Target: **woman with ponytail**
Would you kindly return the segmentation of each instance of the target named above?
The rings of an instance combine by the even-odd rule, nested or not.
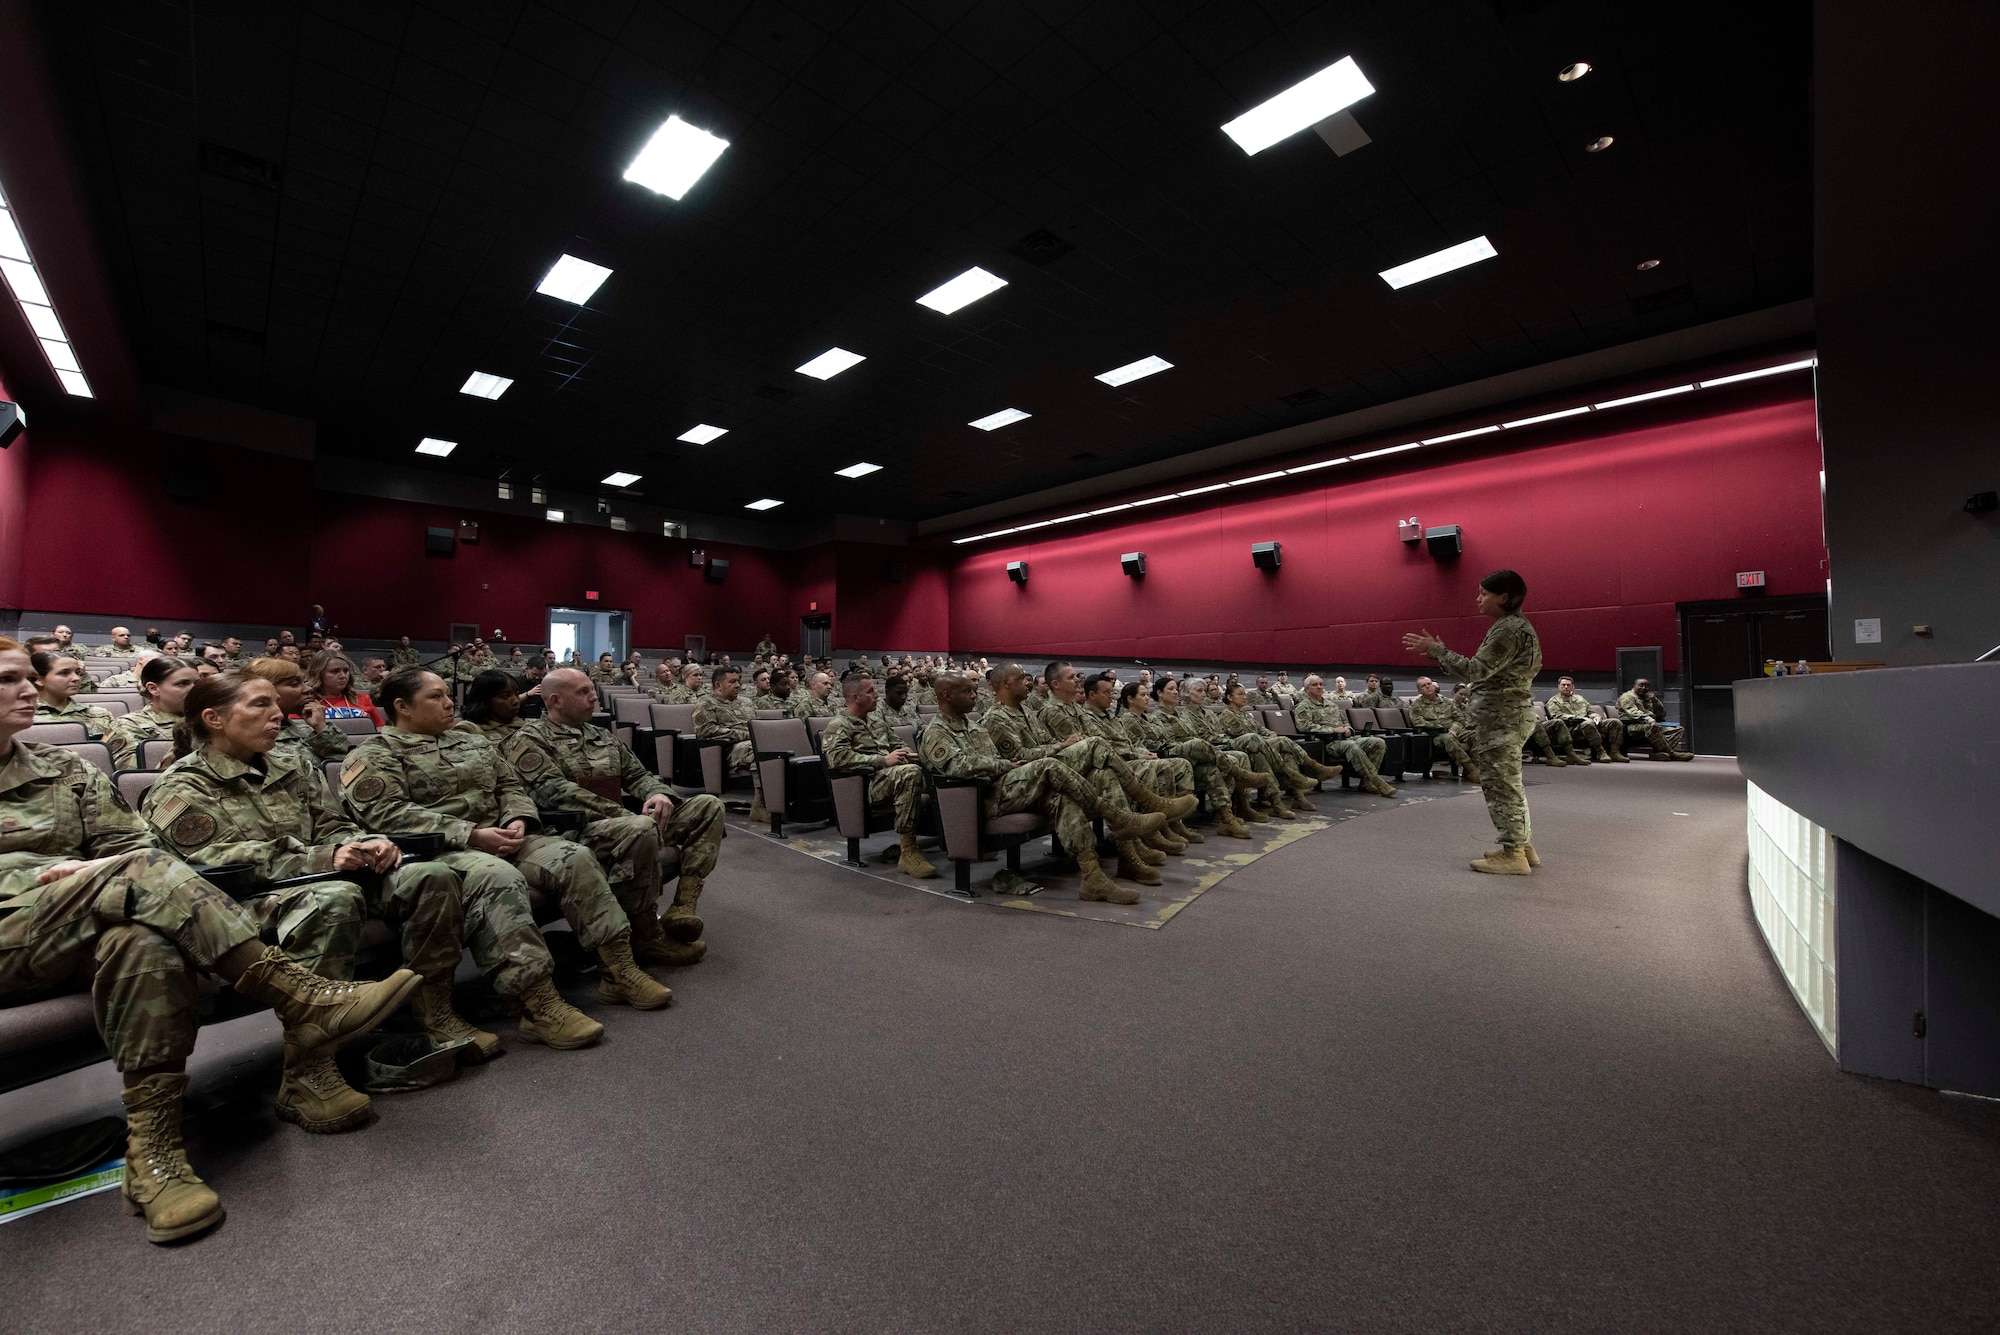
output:
[[[183,701],[199,677],[195,665],[187,660],[161,656],[149,659],[139,673],[140,688],[146,699],[145,708],[114,720],[103,736],[111,752],[114,768],[121,770],[140,769],[142,742],[170,738],[181,721]]]

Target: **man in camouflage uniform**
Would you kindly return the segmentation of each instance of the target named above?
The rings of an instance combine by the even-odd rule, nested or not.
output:
[[[99,647],[91,652],[90,656],[100,658],[133,658],[140,652],[132,643],[132,632],[128,627],[118,626],[113,628],[110,633],[110,643]]]
[[[940,713],[929,720],[918,743],[922,764],[933,776],[990,780],[983,805],[986,817],[1038,810],[1054,828],[1060,843],[1082,870],[1081,899],[1126,904],[1138,902],[1138,893],[1113,881],[1102,871],[1090,822],[1092,816],[1103,818],[1108,832],[1121,842],[1144,838],[1165,824],[1162,812],[1136,813],[1107,805],[1075,771],[1052,757],[1018,763],[1001,757],[984,728],[969,719],[976,694],[971,681],[957,674],[944,674],[937,679]]]
[[[915,705],[910,701],[910,678],[899,672],[889,676],[881,692],[881,700],[872,717],[873,726],[893,738],[893,733],[888,731],[899,726],[919,727],[923,721]]]
[[[1216,776],[1227,783],[1226,794],[1211,790],[1211,799],[1221,795],[1225,804],[1215,809],[1219,832],[1230,837],[1248,838],[1244,822],[1268,823],[1268,816],[1254,810],[1251,800],[1254,792],[1275,793],[1280,785],[1272,773],[1255,768],[1257,763],[1247,752],[1231,747],[1213,716],[1201,704],[1207,682],[1196,676],[1180,682],[1170,677],[1163,680],[1147,718],[1148,730],[1161,754],[1175,754],[1196,764],[1198,781],[1203,767],[1211,765]]]
[[[821,737],[821,752],[830,774],[859,770],[868,772],[866,799],[871,806],[893,806],[900,843],[898,866],[903,873],[917,879],[935,878],[937,870],[918,848],[916,834],[928,788],[915,752],[903,747],[892,734],[875,726],[870,716],[877,709],[877,689],[871,677],[855,676],[844,686],[845,708],[827,727]]]
[[[620,670],[611,653],[607,651],[600,654],[588,672],[589,679],[597,684],[610,685],[620,684],[623,680]]]
[[[704,923],[695,910],[726,833],[722,800],[706,793],[680,800],[612,733],[589,722],[597,704],[594,686],[581,672],[560,668],[545,680],[546,716],[524,724],[501,744],[502,753],[518,773],[541,811],[573,813],[587,818],[580,841],[595,854],[632,925],[632,953],[641,964],[692,965],[705,957]],[[679,850],[679,877],[675,895],[663,919],[658,905],[662,892],[661,852],[669,847]],[[625,808],[627,796],[642,805],[636,815]]]
[[[784,669],[780,667],[756,674],[764,688],[751,699],[752,711],[767,710],[775,711],[786,717],[792,717],[793,693],[789,673]]]
[[[821,671],[812,673],[808,692],[794,695],[793,715],[802,720],[818,717],[836,717],[841,711],[832,691],[832,679],[828,673]]]
[[[1463,713],[1456,701],[1442,697],[1437,681],[1425,676],[1417,679],[1419,694],[1416,700],[1406,707],[1408,715],[1415,726],[1431,734],[1434,744],[1448,755],[1461,769],[1468,782],[1481,783],[1480,771],[1470,758],[1463,741]]]
[[[776,647],[771,633],[767,631],[757,644],[755,650],[756,657],[768,660],[776,653]]]
[[[1276,708],[1277,704],[1271,693],[1271,678],[1265,674],[1260,674],[1256,677],[1254,686],[1246,688],[1246,700],[1254,708]]]
[[[1386,753],[1386,742],[1379,736],[1355,736],[1342,709],[1327,698],[1322,679],[1316,673],[1305,677],[1304,696],[1293,708],[1293,725],[1303,732],[1315,734],[1322,739],[1325,755],[1359,777],[1363,790],[1385,797],[1395,797],[1397,790],[1380,776],[1378,767]]]
[[[1119,689],[1114,677],[1106,671],[1094,674],[1085,685],[1083,698],[1074,704],[1059,703],[1054,714],[1047,708],[1037,721],[1045,724],[1057,717],[1075,718],[1084,735],[1103,740],[1131,768],[1142,784],[1166,801],[1184,799],[1188,813],[1199,803],[1194,797],[1193,763],[1185,759],[1159,756],[1147,746],[1129,739],[1112,714]],[[1155,843],[1169,852],[1182,852],[1187,844],[1199,840],[1184,824],[1183,814],[1170,817],[1162,833],[1181,843],[1181,849]],[[1064,664],[1071,679],[1075,676],[1074,667]]]
[[[401,636],[398,646],[390,652],[389,661],[392,670],[417,666],[422,660],[422,655],[412,644],[410,636]]]
[[[1560,678],[1557,692],[1548,699],[1545,707],[1551,720],[1561,720],[1573,736],[1582,740],[1590,750],[1594,760],[1629,763],[1623,752],[1624,726],[1621,720],[1609,717],[1599,720],[1592,717],[1588,702],[1577,692],[1570,676]]]
[[[742,679],[740,669],[724,664],[716,669],[709,689],[695,704],[695,719],[698,741],[724,741],[724,777],[748,774],[752,777],[754,794],[750,819],[754,822],[767,822],[770,817],[763,800],[760,779],[756,772],[754,744],[751,740],[749,726],[755,715],[748,702],[740,698]]]
[[[582,946],[595,951],[600,962],[598,1000],[652,1010],[669,1004],[671,992],[641,971],[632,957],[630,922],[587,848],[542,832],[536,806],[506,758],[482,737],[455,729],[451,697],[440,676],[420,669],[406,669],[391,675],[383,694],[385,713],[393,721],[373,744],[356,748],[341,768],[341,794],[349,813],[362,828],[383,833],[438,833],[448,850],[437,858],[461,876],[468,898],[541,891],[555,899]],[[571,1049],[596,1042],[603,1028],[569,1008],[546,978],[519,994],[523,1038]]]
[[[99,683],[100,689],[113,690],[137,691],[141,689],[140,674],[147,662],[163,655],[157,650],[149,647],[135,650],[130,657],[130,666]]]
[[[1119,708],[1113,720],[1134,749],[1160,757],[1179,760],[1190,765],[1194,786],[1207,797],[1219,834],[1248,839],[1249,833],[1232,810],[1232,784],[1213,747],[1203,741],[1185,740],[1176,735],[1168,712],[1159,706],[1148,683],[1141,681],[1119,690]],[[1162,680],[1159,689],[1170,699],[1178,699],[1178,683],[1170,676]],[[1206,839],[1183,823],[1174,829],[1177,836],[1184,830],[1198,843]]]
[[[1389,690],[1385,690],[1383,681],[1379,675],[1371,673],[1366,677],[1366,689],[1354,699],[1353,703],[1356,707],[1367,708],[1394,708],[1400,704]]]
[[[706,693],[706,672],[700,664],[688,664],[681,672],[679,678],[667,691],[663,702],[675,704],[696,704]]]
[[[674,696],[679,672],[670,660],[660,664],[654,669],[653,682],[646,690],[651,699],[664,703],[676,703]]]
[[[1648,680],[1639,678],[1633,688],[1619,695],[1617,709],[1627,734],[1638,732],[1647,737],[1653,760],[1691,761],[1695,757],[1686,748],[1686,733],[1682,726],[1665,724],[1666,708],[1664,700],[1654,693]]]
[[[932,669],[926,666],[917,670],[914,675],[914,685],[911,691],[911,703],[921,707],[936,708],[936,695],[933,684],[935,675]]]
[[[1224,700],[1225,708],[1219,718],[1221,729],[1238,741],[1237,749],[1245,749],[1241,744],[1245,738],[1254,738],[1262,742],[1274,767],[1273,772],[1290,795],[1289,806],[1306,811],[1317,810],[1307,794],[1316,790],[1317,781],[1338,776],[1338,769],[1313,760],[1293,739],[1276,734],[1263,723],[1260,712],[1248,708],[1240,683],[1227,693]],[[1267,794],[1279,815],[1287,815],[1274,794]]]
[[[236,903],[164,850],[99,769],[62,748],[19,741],[16,734],[29,723],[35,691],[27,659],[11,641],[0,641],[0,935],[0,997],[60,987],[88,976],[98,1029],[123,1080],[128,1142],[121,1191],[128,1212],[145,1216],[149,1241],[168,1242],[191,1236],[222,1222],[223,1206],[188,1164],[180,1135],[186,1064],[199,1025],[197,971],[216,975],[241,995],[275,1009],[283,1023],[287,1051],[325,1054],[374,1028],[417,985],[416,975],[401,969],[382,983],[356,984],[322,978],[259,938],[258,924]]]
[[[1295,814],[1285,801],[1287,785],[1270,739],[1258,734],[1234,734],[1224,721],[1224,714],[1207,708],[1209,693],[1216,689],[1214,676],[1207,678],[1193,677],[1183,683],[1181,703],[1173,715],[1175,734],[1207,742],[1223,763],[1240,766],[1242,771],[1231,775],[1235,782],[1233,808],[1240,819],[1254,823],[1267,823],[1273,815],[1289,819]],[[1262,802],[1252,801],[1253,790]]]

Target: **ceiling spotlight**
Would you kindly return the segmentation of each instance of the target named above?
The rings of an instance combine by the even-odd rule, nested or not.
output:
[[[1485,236],[1480,236],[1383,271],[1378,275],[1393,288],[1398,289],[1495,256],[1497,252]]]
[[[834,347],[795,368],[796,372],[822,380],[826,380],[867,359],[863,356],[838,347]]]
[[[636,474],[625,471],[616,471],[601,480],[602,485],[624,488],[630,486],[640,480],[641,475]]]
[[[706,424],[698,424],[677,437],[679,441],[700,445],[705,445],[727,433],[728,429]]]
[[[1172,368],[1172,364],[1155,355],[1149,356],[1095,376],[1096,380],[1111,386],[1118,386]]]
[[[1636,267],[1638,271],[1649,271],[1660,266],[1661,262],[1658,258],[1654,258],[1639,262]]]
[[[1599,153],[1611,147],[1615,141],[1614,136],[1605,135],[1597,138],[1584,146],[1587,153]]]
[[[623,174],[623,179],[636,183],[677,201],[690,189],[729,146],[729,142],[685,122],[673,114],[661,125]]]
[[[437,457],[448,457],[457,447],[457,442],[428,437],[422,439],[416,449],[416,453]]]
[[[1006,281],[975,265],[961,274],[916,299],[918,303],[944,314],[949,314],[1007,285]]]
[[[983,431],[991,431],[1003,426],[1029,418],[1032,414],[1013,408],[1007,408],[967,424]]]
[[[749,503],[744,507],[756,511],[767,511],[778,507],[785,503],[780,500],[768,498],[764,498]]]
[[[1576,62],[1566,67],[1558,73],[1557,78],[1563,82],[1572,82],[1591,72],[1592,66],[1586,62]]]
[[[591,263],[565,253],[554,264],[534,290],[539,293],[579,305],[585,304],[611,273],[611,269]]]
[[[496,401],[515,382],[511,379],[502,377],[479,371],[473,371],[461,388],[461,393]]]
[[[867,462],[858,463],[836,471],[836,475],[851,479],[857,479],[882,470],[883,466]]]
[[[1351,57],[1346,57],[1256,106],[1220,128],[1248,154],[1253,155],[1344,110],[1375,91]]]

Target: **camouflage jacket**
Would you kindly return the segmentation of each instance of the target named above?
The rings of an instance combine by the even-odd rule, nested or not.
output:
[[[1308,697],[1299,699],[1293,709],[1294,726],[1302,732],[1345,733],[1351,728],[1343,707],[1335,703],[1331,696],[1324,696],[1317,702]]]
[[[1368,708],[1396,708],[1400,702],[1391,695],[1387,695],[1376,689],[1370,689],[1355,697],[1352,703],[1355,707]]]
[[[821,737],[821,752],[829,771],[856,770],[878,770],[885,767],[884,756],[901,745],[892,732],[876,726],[875,714],[860,719],[844,711],[827,726]]]
[[[134,670],[128,670],[108,677],[97,683],[95,689],[106,690],[136,691],[141,689],[138,673]]]
[[[388,656],[388,662],[392,670],[417,666],[423,659],[422,653],[413,646],[408,648],[399,647],[392,650]]]
[[[1360,698],[1357,694],[1350,691],[1327,691],[1325,695],[1325,699],[1344,708],[1359,705]]]
[[[526,725],[527,720],[518,717],[508,724],[490,720],[483,723],[461,718],[453,725],[454,729],[467,732],[483,738],[496,747],[503,747],[506,740]]]
[[[958,778],[995,778],[1013,768],[1013,763],[1000,755],[990,734],[980,724],[941,713],[930,718],[919,739],[919,752],[922,766],[933,775]]]
[[[180,716],[168,715],[149,704],[145,709],[115,719],[104,735],[104,740],[111,753],[114,768],[124,770],[141,769],[140,743],[150,740],[170,739],[181,720]]]
[[[86,652],[88,656],[94,658],[128,658],[135,657],[138,652],[137,646],[121,648],[111,644],[107,644]]]
[[[56,723],[82,723],[88,738],[94,740],[99,738],[112,726],[113,718],[109,711],[98,705],[91,705],[73,698],[62,706],[53,706],[38,700],[34,720],[35,724]]]
[[[1546,711],[1550,717],[1559,719],[1586,718],[1590,717],[1590,704],[1580,692],[1565,696],[1559,691],[1549,697],[1546,703]]]
[[[793,716],[794,695],[780,697],[768,692],[756,694],[750,701],[752,711],[766,710],[779,712],[787,717]]]
[[[157,846],[150,828],[128,807],[108,777],[93,764],[60,747],[29,742],[16,737],[10,754],[0,761],[0,914],[34,904],[41,891],[35,880],[43,869],[67,860],[105,858]]]
[[[292,746],[305,755],[323,760],[337,760],[347,755],[350,748],[346,735],[330,723],[316,733],[303,719],[287,717],[281,730],[276,750],[283,751]],[[310,768],[301,758],[301,767]]]
[[[1032,691],[1022,700],[1020,708],[1023,713],[1030,717],[1038,716],[1049,702],[1050,697],[1040,692]]]
[[[1260,714],[1254,709],[1247,707],[1241,710],[1226,708],[1216,717],[1222,730],[1229,736],[1258,735],[1269,736],[1274,734],[1263,722]]]
[[[572,728],[542,717],[511,731],[500,744],[501,752],[519,776],[540,811],[579,812],[596,820],[628,814],[624,803],[583,786],[589,780],[614,780],[623,794],[642,800],[655,795],[674,796],[670,787],[644,768],[632,751],[607,730],[591,724]]]
[[[1538,636],[1528,621],[1516,613],[1498,618],[1488,631],[1477,652],[1470,659],[1438,645],[1430,654],[1447,672],[1470,685],[1464,723],[1469,730],[1511,730],[1532,717],[1532,686],[1542,660]]]
[[[1441,694],[1434,698],[1419,696],[1416,701],[1406,707],[1412,721],[1417,727],[1449,729],[1458,726],[1463,722],[1461,712],[1453,700]]]
[[[997,704],[982,716],[981,725],[992,741],[998,754],[1009,760],[1025,761],[1053,755],[1062,749],[1058,743],[1044,740],[1035,722],[1026,715],[1023,705],[1004,706]]]
[[[809,691],[804,693],[794,693],[792,710],[793,716],[802,720],[817,717],[835,717],[844,712],[835,694],[831,692],[824,699],[813,697]]]
[[[486,739],[453,729],[433,738],[392,726],[383,730],[375,743],[354,749],[342,767],[341,791],[348,813],[363,829],[385,833],[442,833],[449,848],[464,849],[474,829],[523,819],[531,833],[540,827],[534,800],[506,760]]]
[[[625,681],[621,668],[617,665],[604,665],[600,663],[592,666],[588,671],[588,675],[592,681],[602,684],[619,684]]]
[[[725,701],[710,691],[695,704],[695,718],[698,740],[748,741],[750,737],[748,725],[755,713],[739,693],[737,699]]]
[[[1074,734],[1088,737],[1094,734],[1083,716],[1087,711],[1082,702],[1064,702],[1051,696],[1040,711],[1031,718],[1034,728],[1033,739],[1037,744],[1048,746],[1058,745]]]
[[[316,765],[301,769],[277,751],[249,762],[235,760],[209,745],[183,758],[146,791],[140,810],[170,850],[187,861],[211,865],[247,863],[266,881],[332,870],[337,846],[371,838],[349,820],[332,796]]]
[[[1667,710],[1664,699],[1655,693],[1649,700],[1642,701],[1635,690],[1628,690],[1619,696],[1617,703],[1618,712],[1623,720],[1649,725],[1665,719]],[[38,713],[37,722],[41,721]]]
[[[884,701],[878,704],[875,714],[887,726],[900,726],[921,727],[924,720],[914,704],[907,700],[901,709],[892,708]]]

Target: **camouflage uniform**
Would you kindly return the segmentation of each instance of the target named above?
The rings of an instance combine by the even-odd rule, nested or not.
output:
[[[300,767],[310,768],[309,761],[340,760],[348,754],[350,745],[345,734],[329,723],[316,733],[302,718],[287,718],[282,726],[273,754],[285,753]]]
[[[725,770],[729,773],[754,772],[754,745],[751,741],[748,725],[755,713],[740,694],[733,700],[726,701],[715,695],[712,690],[703,695],[695,707],[697,739],[707,741],[718,740],[728,742]]]
[[[872,727],[872,718],[861,719],[845,711],[831,722],[821,736],[821,751],[830,773],[852,770],[871,771],[867,783],[867,801],[874,806],[893,805],[896,831],[902,835],[915,836],[928,789],[922,766],[914,763],[886,766],[884,757],[902,744]]]
[[[88,652],[86,656],[94,658],[130,658],[135,657],[139,651],[137,646],[130,646],[123,648],[110,644],[106,644]]]
[[[630,931],[630,923],[589,851],[565,839],[540,834],[535,804],[504,757],[483,739],[454,729],[434,738],[392,726],[382,730],[376,743],[354,749],[343,766],[341,791],[348,812],[363,829],[385,833],[442,833],[448,850],[438,859],[461,875],[468,904],[501,894],[516,894],[525,902],[531,888],[553,895],[582,946],[594,949]],[[475,828],[504,825],[518,819],[524,821],[530,835],[510,860],[469,848],[467,841]]]
[[[1040,812],[1056,831],[1058,841],[1072,857],[1095,854],[1095,836],[1089,821],[1098,808],[1097,799],[1079,775],[1054,757],[1014,764],[1000,756],[990,735],[979,724],[941,714],[930,718],[919,740],[923,768],[937,777],[990,779],[982,806],[987,817],[1031,811]]]
[[[103,772],[67,751],[17,739],[0,767],[0,995],[59,987],[89,970],[97,1025],[118,1069],[125,1072],[180,1063],[193,1049],[198,1021],[195,968],[211,970],[231,949],[258,938],[257,925],[239,906],[177,859],[157,848],[149,828],[129,809]],[[72,859],[92,860],[83,870],[46,885],[34,884],[42,869]]]
[[[793,716],[802,720],[818,717],[835,717],[844,712],[835,693],[830,691],[824,699],[816,698],[809,691],[802,693],[794,693],[792,710]]]
[[[97,740],[112,726],[113,718],[109,711],[100,706],[87,704],[73,698],[62,706],[53,706],[44,701],[38,701],[34,720],[35,724],[56,723],[81,723],[88,739]]]
[[[1298,790],[1313,788],[1316,783],[1299,769],[1299,762],[1308,759],[1303,749],[1292,739],[1275,734],[1262,722],[1261,716],[1246,710],[1226,708],[1216,717],[1221,731],[1235,739],[1238,749],[1250,751],[1248,743],[1254,740],[1262,744],[1273,768],[1271,772],[1286,786]]]
[[[883,727],[893,727],[904,726],[920,728],[924,721],[915,704],[907,699],[900,709],[893,708],[884,701],[879,703],[872,717]]]
[[[1413,724],[1419,728],[1432,733],[1434,741],[1454,762],[1462,767],[1468,763],[1468,754],[1462,736],[1464,730],[1461,712],[1455,702],[1441,694],[1434,698],[1419,696],[1407,709]]]
[[[1219,813],[1230,808],[1234,788],[1219,762],[1218,753],[1211,744],[1203,740],[1178,736],[1164,706],[1156,703],[1145,715],[1127,711],[1118,716],[1120,729],[1134,746],[1154,751],[1161,756],[1181,759],[1191,766],[1194,787],[1204,795],[1211,812]]]
[[[1151,759],[1146,757],[1142,748],[1133,746],[1108,715],[1079,702],[1064,702],[1053,698],[1033,720],[1036,740],[1043,745],[1054,744],[1073,734],[1105,742],[1112,755],[1125,765],[1137,780],[1159,796],[1179,796],[1193,791],[1193,768],[1187,761]]]
[[[1399,707],[1402,702],[1392,695],[1385,694],[1378,689],[1370,689],[1355,697],[1352,703],[1355,707],[1375,709],[1375,708],[1392,709]]]
[[[103,739],[110,751],[115,770],[133,770],[142,768],[141,745],[144,741],[170,739],[181,720],[180,716],[166,714],[150,704],[143,709],[115,719],[105,733]]]
[[[462,718],[453,725],[454,729],[467,732],[482,737],[495,747],[503,747],[506,740],[525,726],[527,720],[518,717],[513,721],[505,723],[493,720],[478,722]]]
[[[142,689],[137,668],[113,674],[96,685],[94,689],[107,690],[136,691]]]
[[[1538,637],[1528,621],[1516,613],[1496,619],[1474,656],[1467,658],[1437,644],[1429,652],[1443,669],[1470,685],[1462,739],[1471,761],[1481,770],[1481,787],[1504,849],[1524,847],[1532,842],[1530,818],[1521,776],[1521,749],[1533,730],[1532,683],[1542,664]]]
[[[509,733],[501,748],[540,810],[581,814],[588,819],[579,839],[597,858],[628,916],[644,936],[652,935],[645,920],[658,920],[662,882],[661,851],[664,846],[679,849],[679,876],[705,878],[715,866],[726,830],[722,800],[706,793],[678,800],[671,787],[646,769],[610,731],[591,724],[572,728],[542,717]],[[664,831],[651,816],[627,810],[622,802],[583,786],[589,781],[613,781],[621,792],[641,801],[658,794],[675,800],[675,808]]]
[[[1378,736],[1353,734],[1345,714],[1327,697],[1317,702],[1306,696],[1297,701],[1292,711],[1294,726],[1304,732],[1321,734],[1327,763],[1336,763],[1365,782],[1378,776],[1379,765],[1386,754],[1386,741]]]
[[[523,897],[490,896],[481,903],[464,903],[458,876],[440,861],[410,862],[385,875],[323,881],[257,894],[241,902],[265,938],[325,977],[349,980],[364,918],[379,915],[400,926],[403,958],[409,967],[427,980],[449,981],[468,942],[483,971],[510,966],[528,981],[547,974],[547,957]],[[239,863],[253,865],[260,879],[272,881],[331,871],[338,847],[372,838],[348,820],[317,771],[318,761],[305,770],[275,753],[246,763],[206,746],[181,760],[146,792],[141,810],[170,850],[191,861],[212,865]]]
[[[1225,712],[1210,711],[1206,706],[1183,705],[1174,711],[1175,735],[1206,741],[1221,755],[1227,753],[1242,756],[1245,768],[1271,775],[1281,783],[1289,783],[1286,767],[1270,743],[1274,739],[1255,733],[1238,733],[1227,726]],[[1299,784],[1307,783],[1300,775]]]
[[[593,682],[606,685],[621,684],[624,680],[621,668],[617,664],[605,665],[600,662],[589,669],[587,674]]]
[[[388,656],[388,663],[392,671],[407,667],[416,667],[422,662],[423,654],[413,646],[408,648],[398,647],[392,650]]]
[[[1678,725],[1667,725],[1661,722],[1666,712],[1665,701],[1655,693],[1650,704],[1640,700],[1635,690],[1629,690],[1618,696],[1617,705],[1626,733],[1642,733],[1655,754],[1684,752],[1687,748],[1685,729]],[[38,711],[37,722],[42,721]]]
[[[1344,709],[1348,707],[1358,707],[1360,698],[1357,694],[1350,691],[1329,691],[1325,693],[1325,700],[1339,706]]]
[[[1083,776],[1104,802],[1122,808],[1128,806],[1124,786],[1138,781],[1136,773],[1104,739],[1086,736],[1066,746],[1062,743],[1072,734],[1066,730],[1060,737],[1047,737],[1040,729],[1039,721],[1028,718],[1022,705],[1004,706],[997,703],[982,716],[981,723],[1002,758],[1021,762],[1054,757]]]
[[[1564,697],[1559,691],[1548,698],[1545,706],[1551,720],[1560,720],[1575,738],[1580,739],[1595,754],[1605,754],[1606,748],[1622,751],[1624,736],[1624,723],[1616,718],[1593,719],[1588,701],[1578,692]]]
[[[758,693],[751,698],[750,705],[753,714],[757,711],[775,711],[787,717],[792,715],[791,696],[779,697],[767,691]]]

